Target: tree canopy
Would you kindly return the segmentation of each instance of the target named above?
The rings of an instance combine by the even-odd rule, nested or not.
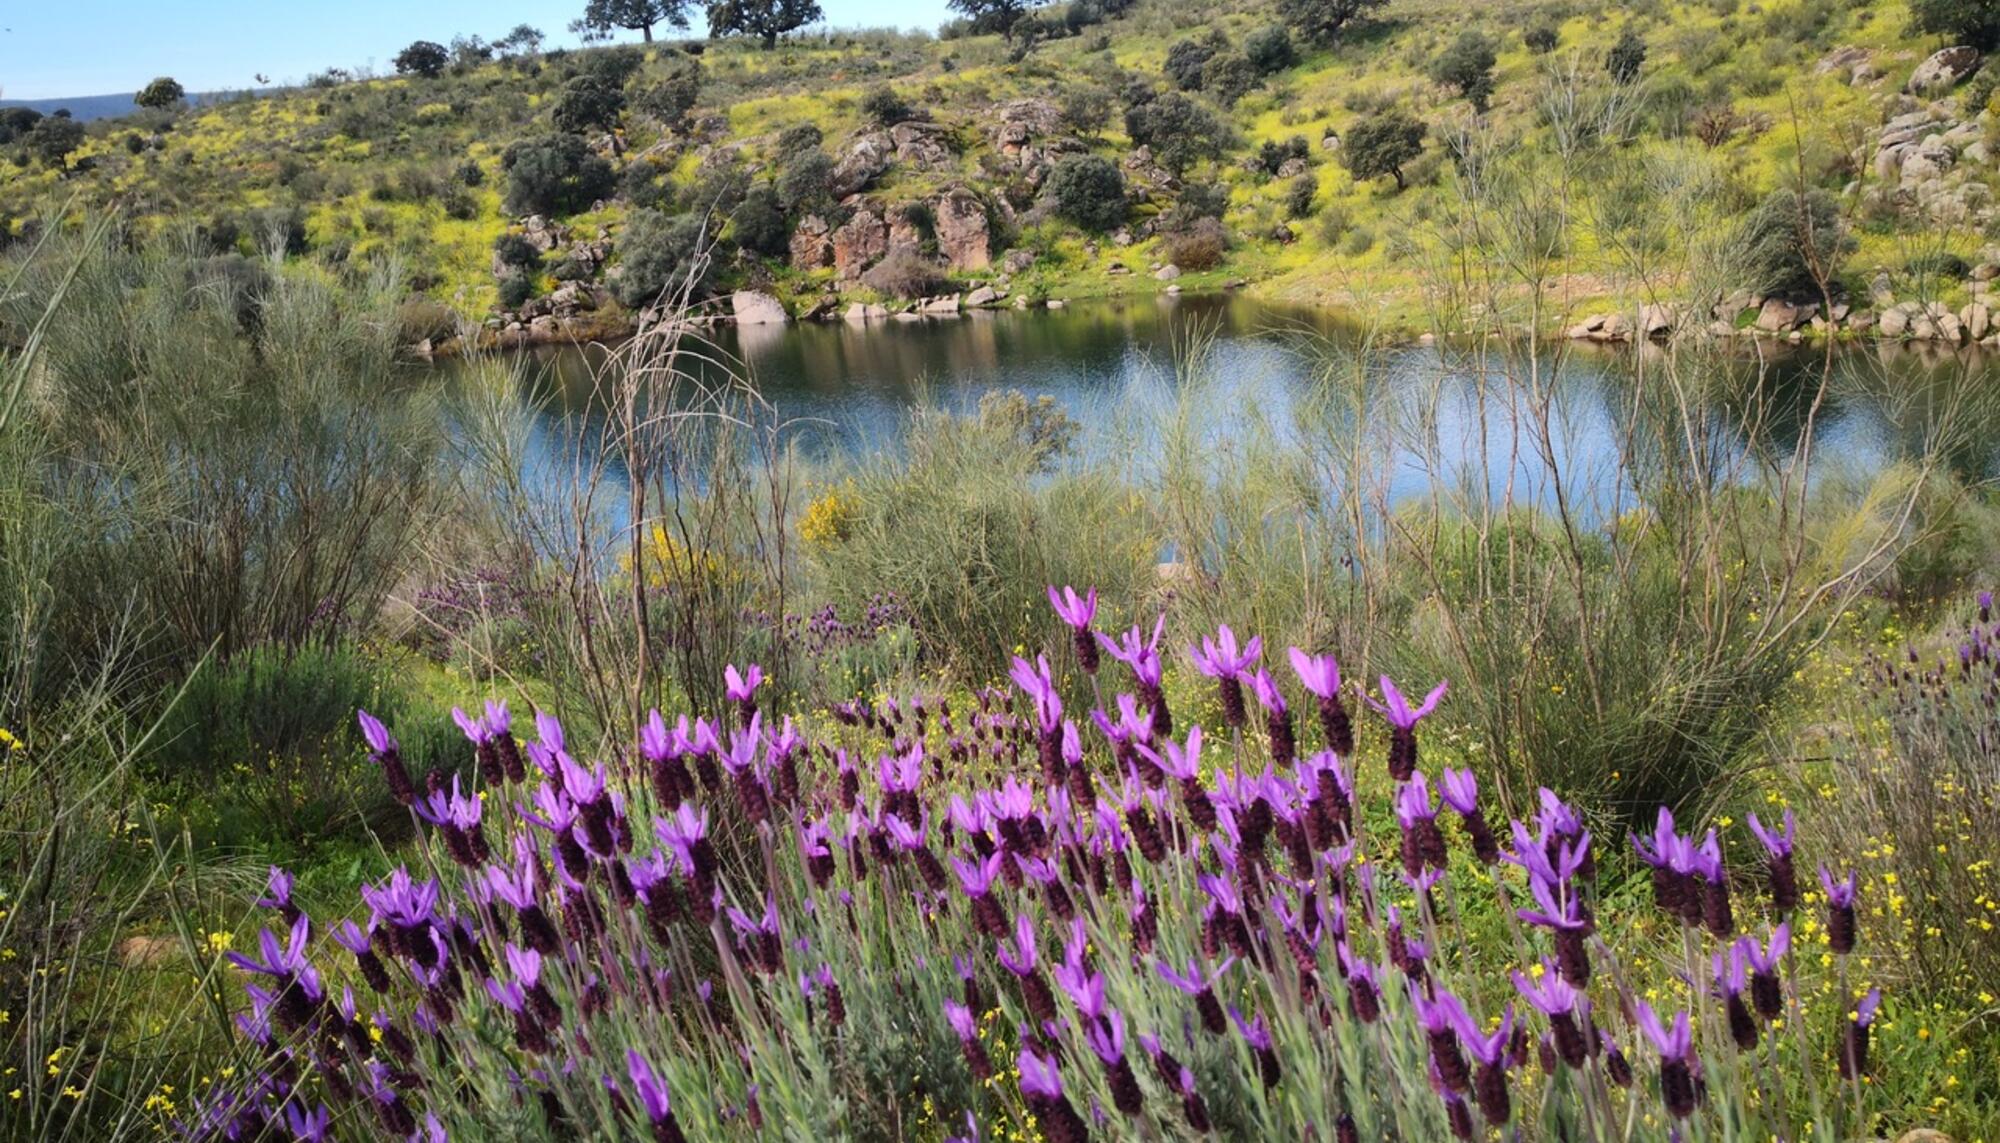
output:
[[[134,102],[140,107],[152,109],[163,109],[175,106],[185,99],[186,94],[182,85],[173,78],[162,76],[154,79],[134,97]]]
[[[719,0],[709,6],[709,26],[711,38],[737,34],[757,37],[766,51],[774,48],[780,36],[824,19],[819,0]]]
[[[435,78],[441,75],[450,61],[450,53],[446,47],[433,41],[419,40],[404,48],[392,61],[396,71],[400,74],[416,75],[423,78]]]
[[[1342,144],[1342,159],[1356,179],[1370,179],[1388,175],[1394,177],[1399,191],[1405,185],[1402,167],[1421,154],[1427,128],[1423,122],[1402,108],[1389,108],[1364,118],[1349,131]]]
[[[653,41],[655,27],[666,24],[681,28],[687,27],[686,0],[589,0],[580,21],[584,28],[607,34],[616,29],[640,31],[647,42]]]
[[[1284,22],[1310,43],[1325,46],[1334,43],[1346,27],[1356,19],[1386,4],[1387,0],[1280,0],[1278,11]]]

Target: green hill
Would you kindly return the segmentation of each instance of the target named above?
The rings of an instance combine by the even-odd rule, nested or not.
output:
[[[220,255],[249,255],[272,240],[340,267],[395,257],[423,295],[463,315],[544,320],[541,332],[609,329],[686,267],[690,251],[720,237],[704,287],[769,289],[797,311],[992,285],[996,298],[1033,299],[1245,284],[1272,297],[1414,317],[1422,310],[1470,319],[1526,292],[1559,302],[1530,312],[1557,323],[1598,303],[1652,300],[1715,269],[1673,225],[1741,253],[1733,228],[1774,190],[1825,189],[1852,239],[1838,276],[1854,299],[1882,290],[1959,310],[1975,297],[1995,178],[1991,79],[1958,76],[1908,95],[1911,73],[1946,42],[1915,30],[1904,4],[1801,0],[1612,4],[1589,0],[1513,0],[1479,5],[1400,0],[1351,23],[1326,47],[1287,35],[1272,3],[1142,1],[1115,18],[1087,1],[1034,11],[1015,35],[839,33],[787,39],[768,52],[751,40],[620,46],[458,61],[435,78],[323,76],[296,90],[88,124],[67,155],[40,138],[45,126],[1,119],[0,210],[17,236],[52,217],[116,209],[140,232],[181,234]],[[1397,110],[1424,124],[1422,152],[1375,178],[1355,159],[1369,119]],[[1521,240],[1549,210],[1561,214],[1561,237],[1521,272]],[[1089,155],[1115,163],[1130,203],[1119,211],[1116,191]],[[1885,147],[1884,125],[1911,119],[1910,140]],[[1440,299],[1437,282],[1457,279],[1464,296]],[[1628,75],[1611,74],[1621,39]]]

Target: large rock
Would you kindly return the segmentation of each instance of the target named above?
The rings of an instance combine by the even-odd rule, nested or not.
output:
[[[812,271],[832,265],[834,261],[834,245],[830,228],[824,220],[816,215],[808,215],[801,220],[790,239],[789,252],[791,265],[797,270]]]
[[[776,298],[760,291],[738,290],[731,297],[732,314],[738,325],[781,325],[789,323],[789,316],[782,303]]]
[[[1170,263],[1157,269],[1153,275],[1155,279],[1163,282],[1172,281],[1180,277],[1182,272],[1177,265]]]
[[[869,131],[856,136],[839,159],[831,176],[832,190],[838,198],[863,191],[889,169],[896,156],[896,144],[887,131]]]
[[[1056,134],[1061,126],[1061,113],[1057,105],[1047,100],[1028,98],[1009,101],[994,108],[992,133],[995,144],[1004,154],[1018,155],[1025,146],[1038,139]]]
[[[1972,340],[1983,340],[1992,329],[1992,311],[1985,302],[1975,301],[1966,305],[1960,312],[1958,316],[1966,336]]]
[[[1937,93],[1948,89],[1967,77],[1978,65],[1980,53],[1972,47],[1962,45],[1942,49],[1926,59],[1914,70],[1905,89],[1914,94]]]
[[[1816,63],[1813,72],[1816,76],[1835,73],[1850,74],[1855,66],[1868,61],[1870,53],[1867,49],[1856,46],[1844,46],[1835,49]]]
[[[844,318],[847,322],[860,324],[873,320],[886,320],[889,315],[887,308],[880,304],[853,302],[845,312]]]
[[[1017,274],[1022,273],[1032,267],[1036,259],[1035,253],[1031,250],[1024,248],[1017,248],[1008,252],[1003,258],[1003,269],[1010,274]]]
[[[1910,330],[1910,314],[1903,305],[1894,305],[1883,310],[1877,324],[1877,329],[1880,335],[1887,338],[1903,338]]]
[[[1806,312],[1782,299],[1770,298],[1765,301],[1758,314],[1755,325],[1758,330],[1768,333],[1780,333],[1790,331],[1797,326]]]
[[[953,187],[939,196],[932,205],[935,233],[939,249],[954,270],[975,272],[991,265],[989,221],[985,206],[977,196],[963,187]]]
[[[1658,337],[1671,333],[1674,322],[1671,310],[1663,304],[1649,303],[1641,306],[1639,314],[1639,330],[1642,336],[1649,338]]]
[[[938,125],[920,121],[910,121],[894,125],[889,130],[897,161],[921,169],[936,169],[951,164],[952,154],[945,141],[946,129]]]
[[[970,292],[964,299],[965,308],[982,308],[992,306],[1003,300],[1005,295],[990,285],[982,285]]]
[[[863,207],[856,210],[849,220],[833,233],[833,255],[837,278],[843,281],[857,280],[864,271],[886,254],[889,248],[889,230],[886,222],[870,208]]]
[[[926,299],[918,307],[921,313],[931,315],[954,315],[960,312],[961,307],[960,298],[955,294]]]

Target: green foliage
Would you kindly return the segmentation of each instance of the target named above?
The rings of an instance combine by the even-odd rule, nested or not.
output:
[[[1294,177],[1287,186],[1285,198],[1287,216],[1295,220],[1308,218],[1314,213],[1317,190],[1317,178],[1310,171]]]
[[[780,257],[788,252],[791,231],[776,193],[769,185],[759,184],[752,188],[730,215],[730,236],[738,246],[765,256]]]
[[[1202,88],[1224,107],[1230,107],[1259,84],[1259,73],[1246,57],[1232,51],[1215,54],[1203,66],[1201,76]]]
[[[1342,31],[1355,20],[1385,5],[1386,0],[1279,0],[1278,11],[1283,21],[1309,43],[1321,46],[1330,46],[1338,40]]]
[[[908,102],[891,85],[879,84],[868,89],[861,98],[859,108],[864,117],[879,127],[888,127],[915,118],[915,112]]]
[[[713,270],[709,248],[710,238],[699,215],[667,216],[656,211],[636,210],[629,217],[619,245],[619,273],[611,280],[614,294],[622,304],[634,308],[653,304],[664,296],[680,296],[683,292],[693,300],[706,297]]]
[[[795,217],[810,213],[822,213],[830,210],[834,202],[832,187],[834,161],[824,152],[816,147],[788,155],[775,185],[778,197],[788,214]]]
[[[1838,277],[1842,260],[1856,248],[1856,242],[1846,231],[1838,200],[1828,191],[1813,188],[1802,195],[1790,190],[1775,191],[1743,220],[1738,240],[1747,286],[1767,294],[1818,295],[1821,283]]]
[[[26,150],[49,167],[60,169],[66,166],[69,155],[80,148],[86,137],[86,130],[83,124],[71,118],[62,116],[50,116],[37,121],[26,137]]]
[[[1615,83],[1629,84],[1637,80],[1647,58],[1648,50],[1644,38],[1634,26],[1628,24],[1607,54],[1605,65]]]
[[[498,299],[503,309],[516,310],[537,295],[537,287],[535,281],[529,274],[517,272],[501,274],[497,286]]]
[[[736,33],[757,38],[765,50],[772,50],[780,37],[794,30],[822,20],[824,16],[818,0],[715,0],[709,7],[710,37],[719,38]]]
[[[531,274],[539,271],[542,264],[542,252],[523,235],[510,231],[499,236],[494,243],[495,258],[501,266]]]
[[[1478,30],[1466,30],[1432,62],[1430,73],[1432,80],[1456,90],[1480,112],[1487,111],[1494,86],[1493,70],[1497,60],[1494,45]]]
[[[615,184],[615,173],[607,161],[591,152],[583,140],[572,134],[561,133],[525,139],[509,146],[502,156],[502,168],[508,173],[507,209],[516,214],[564,215],[587,210],[597,200],[609,196]]]
[[[1110,230],[1123,222],[1128,209],[1122,172],[1109,159],[1093,155],[1070,155],[1061,159],[1047,177],[1045,189],[1058,215],[1087,230],[1096,231]]]
[[[1093,84],[1068,87],[1061,94],[1060,105],[1063,122],[1069,129],[1083,135],[1096,136],[1108,123],[1113,109],[1110,94],[1102,87]]]
[[[1393,177],[1399,190],[1405,186],[1404,167],[1421,154],[1427,129],[1423,122],[1399,107],[1392,107],[1365,117],[1352,127],[1343,140],[1341,159],[1355,178],[1363,180],[1389,175]]]
[[[1267,76],[1294,66],[1299,59],[1290,33],[1283,24],[1273,24],[1253,32],[1245,38],[1243,47],[1244,55],[1260,76]]]
[[[1544,55],[1554,50],[1560,43],[1560,32],[1555,24],[1547,22],[1538,22],[1529,26],[1523,33],[1523,45],[1533,54]]]
[[[861,281],[864,286],[886,296],[903,299],[917,299],[944,293],[951,285],[937,261],[919,251],[900,246],[863,273]]]
[[[687,0],[589,0],[579,23],[582,28],[604,34],[616,29],[640,31],[647,42],[653,41],[655,27],[664,24],[685,28],[688,24],[686,12]]]
[[[432,41],[420,40],[412,43],[396,55],[392,62],[398,74],[412,75],[433,80],[441,75],[450,61],[449,51],[442,45]]]
[[[1177,90],[1185,91],[1201,90],[1203,83],[1203,69],[1211,58],[1228,47],[1228,41],[1219,30],[1211,29],[1206,36],[1181,40],[1170,46],[1162,66],[1162,73]]]
[[[676,62],[666,77],[642,89],[633,101],[635,108],[653,117],[670,130],[680,131],[685,127],[687,115],[700,99],[702,73],[699,63],[690,57]]]
[[[616,126],[625,104],[625,97],[622,89],[595,75],[586,74],[568,80],[557,98],[552,112],[553,122],[558,130],[575,134],[609,130]]]
[[[1010,36],[1014,33],[1015,27],[1027,13],[1028,5],[1027,0],[947,0],[947,8],[967,18],[972,34],[998,34]]]
[[[1987,51],[2000,47],[2000,0],[1911,0],[1910,13],[1912,21],[1918,29]]]
[[[186,94],[182,85],[171,77],[158,77],[153,80],[133,98],[138,107],[160,110],[171,108],[184,102]]]
[[[1205,107],[1179,92],[1169,92],[1127,109],[1125,118],[1127,133],[1135,143],[1150,147],[1156,160],[1170,172],[1183,173],[1201,159],[1219,157],[1228,138],[1228,130],[1221,120]]]

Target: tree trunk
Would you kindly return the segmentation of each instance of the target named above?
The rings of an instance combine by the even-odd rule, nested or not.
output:
[[[642,26],[642,34],[644,42],[649,43],[653,43],[653,25],[649,23]]]
[[[776,32],[764,34],[762,41],[762,49],[766,51],[774,50],[778,37]]]
[[[1395,168],[1391,172],[1395,180],[1399,192],[1403,191],[1406,187],[1403,173],[1399,168]]]

